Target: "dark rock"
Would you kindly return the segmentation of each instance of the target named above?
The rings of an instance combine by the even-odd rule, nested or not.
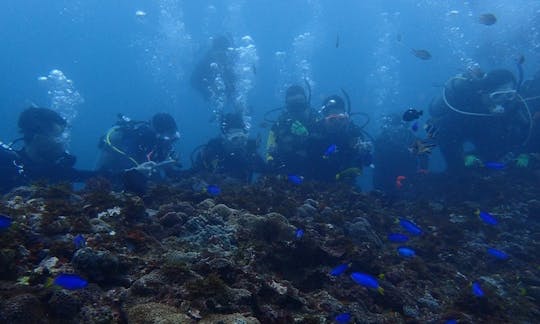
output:
[[[117,277],[120,271],[120,266],[118,258],[108,251],[96,251],[91,248],[87,247],[77,251],[72,259],[72,263],[75,269],[87,276],[90,281],[101,282],[109,282]]]
[[[74,293],[66,292],[63,290],[55,290],[52,295],[48,301],[48,305],[53,315],[58,318],[69,319],[74,317],[78,312],[82,304],[78,297]]]
[[[377,234],[373,229],[370,223],[366,218],[362,217],[357,217],[354,219],[345,226],[347,235],[355,242],[358,243],[370,242],[377,247],[382,247],[382,242]]]
[[[12,324],[43,323],[48,323],[45,316],[41,303],[36,296],[29,294],[22,294],[10,298],[4,302],[2,304],[0,315],[0,322]]]
[[[150,273],[143,276],[134,282],[129,291],[136,295],[142,296],[157,295],[161,289],[165,286],[164,281],[165,281],[157,271],[154,271]]]
[[[140,304],[132,307],[127,311],[128,323],[161,324],[195,323],[186,315],[181,313],[177,308],[164,304],[150,302],[152,303]]]
[[[179,224],[183,224],[187,219],[188,217],[185,213],[179,212],[169,212],[162,216],[159,220],[160,224],[164,226],[165,227],[172,227]]]

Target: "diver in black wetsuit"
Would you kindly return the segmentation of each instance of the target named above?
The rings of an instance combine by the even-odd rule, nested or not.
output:
[[[227,101],[223,105],[234,103],[235,85],[236,79],[234,71],[234,53],[230,48],[231,45],[229,39],[225,36],[215,36],[212,42],[212,46],[200,61],[196,65],[191,75],[191,86],[198,91],[206,101],[212,102],[218,100],[222,97]]]
[[[305,144],[316,123],[317,118],[315,112],[310,106],[304,88],[298,85],[293,85],[286,89],[285,104],[285,111],[279,116],[277,121],[273,124],[268,137],[266,151],[266,161],[269,167],[276,172],[283,173],[298,173],[304,169],[307,155]]]
[[[332,95],[324,100],[322,108],[320,109],[321,117],[317,122],[306,143],[307,154],[302,175],[309,179],[324,181],[342,181],[353,184],[362,171],[363,167],[371,164],[371,153],[372,143],[365,140],[363,131],[350,117],[350,107],[345,107],[345,102],[340,96]]]
[[[261,173],[265,171],[264,161],[257,151],[257,144],[256,140],[248,138],[248,133],[241,115],[231,113],[223,116],[221,123],[221,136],[210,140],[207,144],[201,147],[193,164],[192,173],[200,173],[203,177],[213,175],[221,176],[244,183],[251,182],[254,173]]]
[[[91,171],[78,170],[73,167],[76,161],[76,157],[66,152],[65,143],[62,136],[67,126],[66,121],[54,111],[46,108],[31,107],[23,111],[19,117],[18,125],[23,137],[19,140],[23,142],[23,147],[17,151],[10,146],[3,144],[0,148],[0,173],[1,179],[0,190],[5,191],[19,185],[25,185],[35,181],[45,180],[52,183],[65,181],[72,182],[82,182],[97,174]]]
[[[530,136],[530,130],[531,120],[528,108],[516,93],[517,82],[513,74],[507,70],[500,69],[491,71],[487,74],[458,76],[449,80],[443,89],[441,96],[431,103],[430,112],[432,118],[430,122],[437,130],[437,142],[446,161],[448,172],[458,171],[464,167],[477,166],[483,166],[485,162],[498,161],[509,152],[516,150],[520,151],[520,146],[527,142]],[[466,155],[464,149],[464,145],[467,141],[474,145],[474,150]]]
[[[175,121],[171,115],[166,113],[159,113],[154,115],[150,121],[133,121],[126,117],[121,115],[117,122],[102,138],[99,145],[101,153],[98,163],[97,169],[103,171],[114,173],[118,173],[133,168],[137,168],[145,164],[152,163],[157,164],[169,161],[176,162],[176,157],[174,151],[174,143],[178,140],[179,136],[177,125]]]

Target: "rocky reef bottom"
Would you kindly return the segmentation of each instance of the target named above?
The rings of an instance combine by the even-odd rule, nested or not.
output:
[[[379,192],[360,193],[345,185],[306,182],[296,185],[280,178],[262,178],[252,185],[219,183],[219,195],[193,190],[194,178],[172,185],[155,185],[143,196],[113,191],[106,179],[91,179],[83,190],[75,191],[67,185],[19,187],[1,198],[0,213],[11,221],[0,231],[0,323],[393,323],[537,323],[540,316],[540,187],[538,178],[504,171],[493,174],[469,174],[463,180],[433,174],[410,180],[404,188],[390,196]],[[61,274],[75,274],[89,283],[83,287],[67,289],[54,280]],[[353,279],[352,273],[368,274],[377,280],[380,290]],[[389,237],[390,232],[402,234],[409,240],[398,243]],[[397,249],[404,245],[415,252],[404,254]],[[413,223],[420,232],[405,226],[403,220]],[[493,248],[505,254],[492,254]]]

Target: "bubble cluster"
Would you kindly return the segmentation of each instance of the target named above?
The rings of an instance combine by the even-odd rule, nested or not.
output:
[[[38,77],[38,81],[43,83],[47,88],[47,92],[50,102],[50,108],[58,113],[67,121],[68,125],[71,125],[73,120],[78,116],[78,106],[84,103],[84,99],[74,86],[73,81],[67,78],[61,70],[54,69],[46,76],[42,76]],[[65,140],[69,140],[69,133],[67,129],[63,136]]]
[[[236,105],[244,117],[244,122],[248,121],[249,123],[248,98],[249,94],[254,87],[255,76],[254,69],[257,65],[259,58],[257,53],[257,49],[251,36],[247,35],[241,38],[241,44],[235,49],[237,60],[235,66],[235,74],[237,78],[235,86],[235,101]],[[249,128],[251,124],[246,124],[246,127]]]

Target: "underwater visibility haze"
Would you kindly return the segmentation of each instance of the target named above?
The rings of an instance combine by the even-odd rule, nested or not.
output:
[[[0,115],[0,323],[538,323],[540,313],[540,2],[532,0],[501,1],[372,0],[259,0],[140,0],[134,1],[24,0],[5,2],[0,13]]]

